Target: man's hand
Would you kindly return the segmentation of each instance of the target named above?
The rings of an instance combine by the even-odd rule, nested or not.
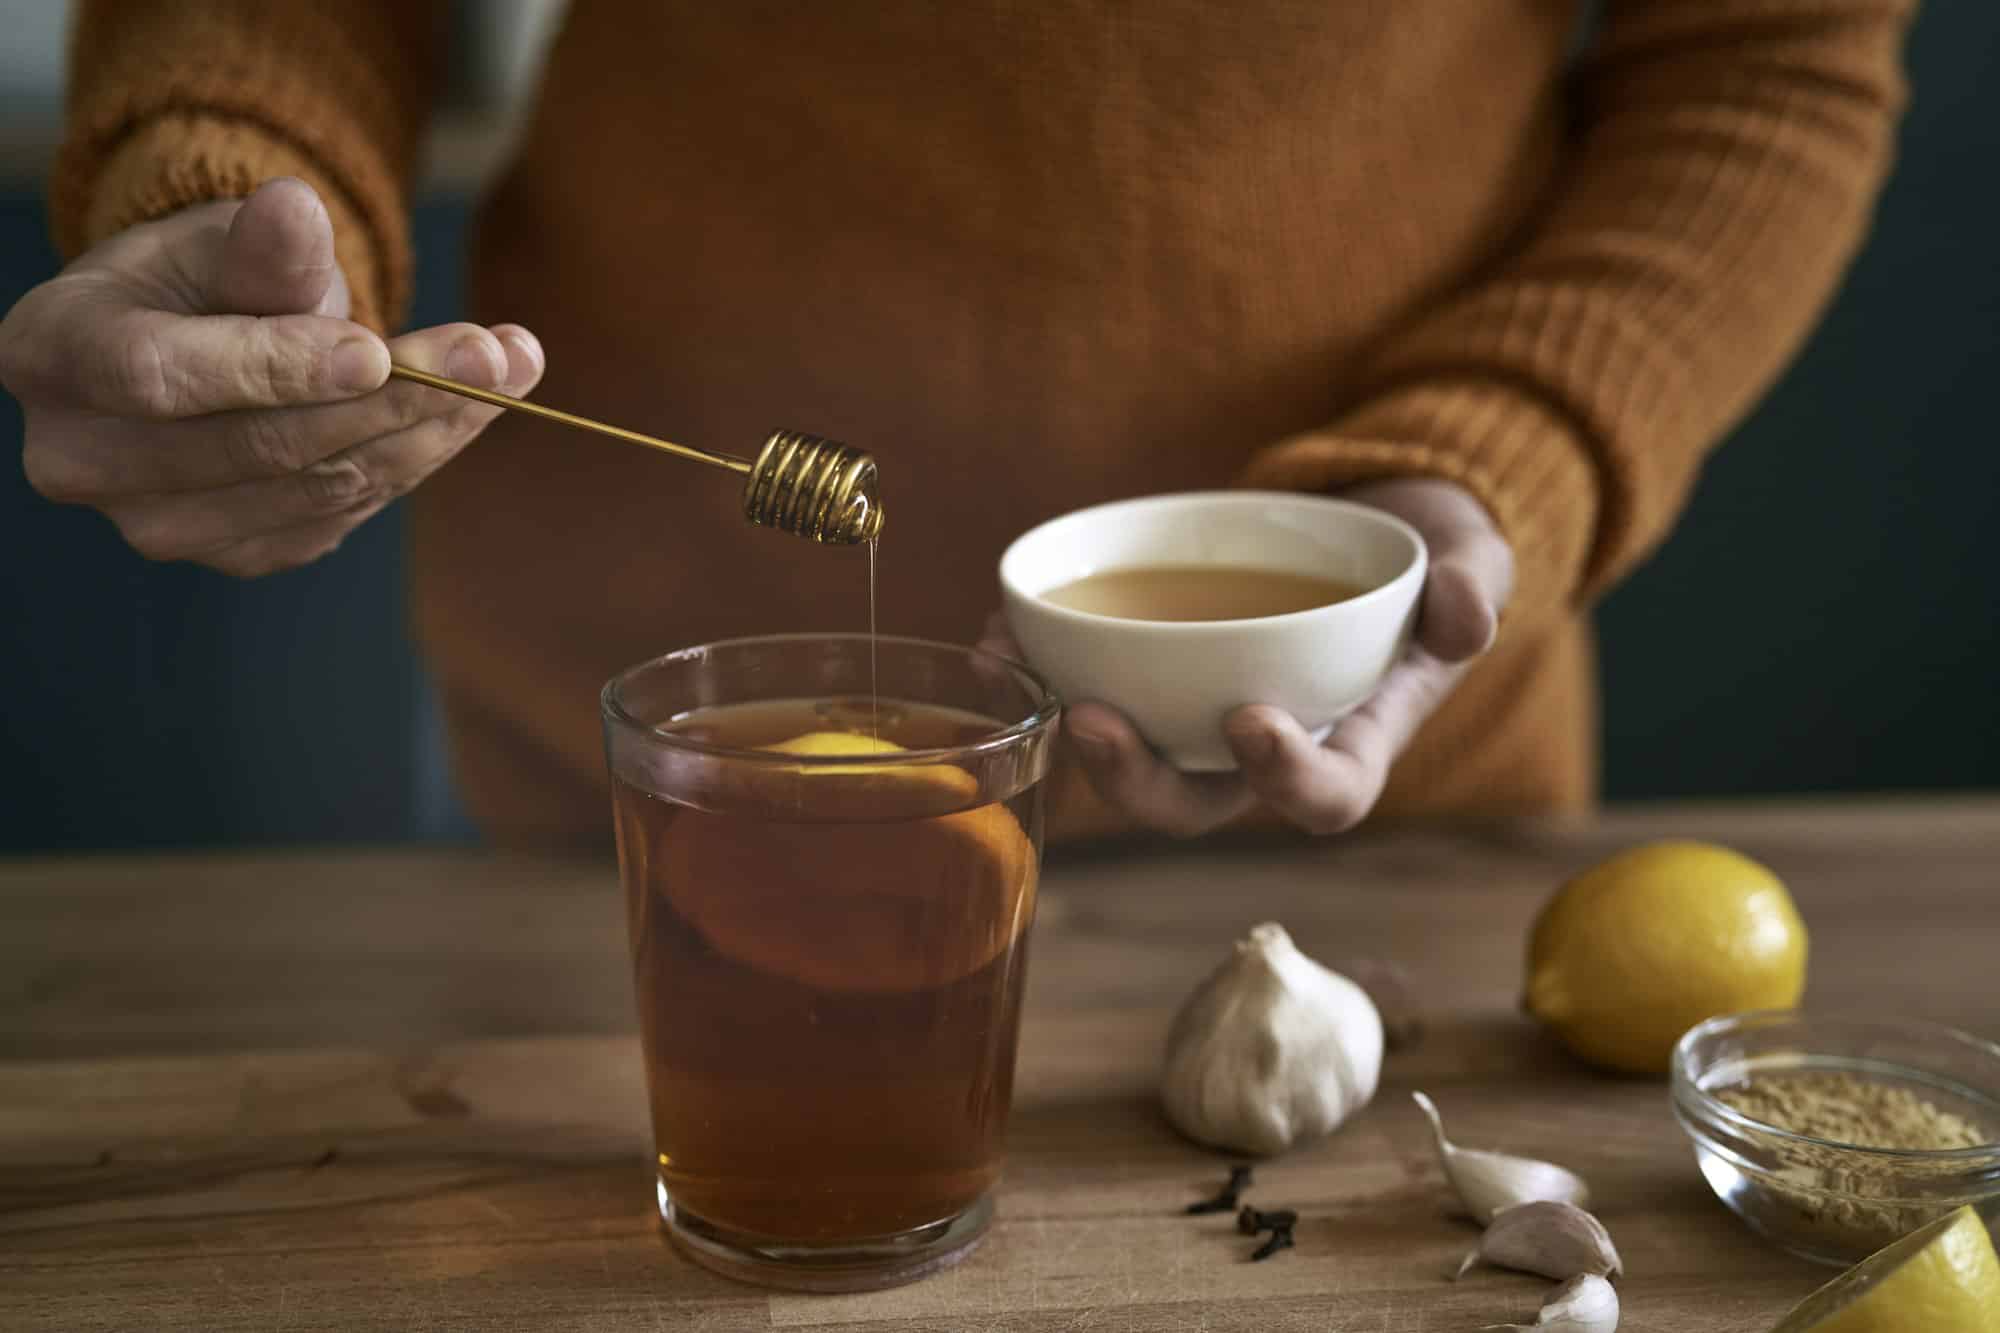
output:
[[[385,341],[349,319],[349,289],[335,256],[328,214],[310,186],[289,179],[267,182],[247,200],[200,205],[114,236],[23,297],[0,325],[0,381],[23,403],[26,425],[23,465],[32,486],[51,500],[88,505],[107,514],[134,548],[151,559],[192,561],[249,577],[302,565],[333,550],[349,531],[453,457],[499,410],[387,377],[391,360],[519,395],[538,381],[545,361],[537,340],[519,326],[444,325]]]
[[[1295,718],[1275,707],[1253,704],[1236,709],[1225,721],[1225,734],[1241,768],[1233,774],[1186,774],[1155,755],[1124,715],[1101,703],[1081,700],[1068,709],[1063,729],[1100,796],[1140,826],[1182,837],[1204,833],[1242,815],[1260,800],[1313,834],[1350,829],[1370,811],[1384,788],[1391,766],[1420,726],[1492,640],[1512,586],[1513,555],[1483,507],[1464,489],[1439,479],[1408,479],[1370,484],[1345,493],[1345,497],[1389,511],[1415,526],[1427,542],[1431,561],[1413,643],[1370,700],[1348,716],[1318,746]],[[1020,650],[1007,638],[1003,619],[996,615],[981,646],[1017,659]]]

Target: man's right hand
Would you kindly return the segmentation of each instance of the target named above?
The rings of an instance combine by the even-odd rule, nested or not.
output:
[[[254,576],[300,566],[333,550],[352,529],[450,459],[500,411],[387,376],[391,360],[518,396],[538,382],[545,362],[537,339],[517,325],[444,324],[385,341],[349,319],[349,286],[336,260],[329,216],[310,186],[287,178],[266,183],[246,200],[198,205],[112,237],[24,296],[0,324],[0,382],[23,403],[26,425],[23,465],[31,485],[51,500],[89,505],[108,515],[134,549],[154,560],[191,560],[234,575]]]

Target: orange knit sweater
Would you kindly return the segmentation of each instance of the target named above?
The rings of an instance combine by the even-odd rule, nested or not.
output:
[[[575,0],[549,57],[538,105],[516,160],[482,209],[471,271],[471,317],[531,326],[549,349],[546,400],[723,449],[746,450],[780,424],[841,437],[878,453],[893,517],[883,547],[883,629],[966,641],[997,600],[992,566],[1006,539],[1055,512],[1121,495],[1238,483],[1317,489],[1412,472],[1457,479],[1486,502],[1515,547],[1519,579],[1500,642],[1414,743],[1384,800],[1393,812],[1572,808],[1591,799],[1595,761],[1587,604],[1666,534],[1703,457],[1793,353],[1854,252],[1888,163],[1901,99],[1900,40],[1915,0],[1614,0],[1581,65],[1565,74],[1575,6],[1560,0],[1155,0],[1151,3],[889,0],[801,5]],[[604,837],[595,690],[618,666],[717,635],[864,624],[865,560],[743,527],[727,483],[682,465],[526,420],[505,419],[413,497],[411,555],[417,630],[443,688],[461,781],[481,821],[505,841]],[[87,0],[78,6],[70,132],[54,187],[56,232],[71,253],[131,223],[287,173],[315,183],[331,210],[362,320],[393,324],[410,288],[407,183],[436,76],[438,5],[372,0],[335,5]],[[1105,830],[1113,823],[1066,774],[1054,794],[1057,833]]]

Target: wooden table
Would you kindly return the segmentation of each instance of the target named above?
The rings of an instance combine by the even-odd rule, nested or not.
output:
[[[15,861],[0,877],[0,1328],[464,1328],[968,1330],[1229,1330],[1400,1333],[1531,1317],[1546,1284],[1501,1272],[1445,1281],[1473,1233],[1445,1216],[1445,1192],[1407,1090],[1430,1090],[1460,1140],[1561,1159],[1590,1177],[1627,1263],[1624,1330],[1759,1331],[1827,1275],[1755,1241],[1706,1193],[1658,1083],[1584,1073],[1514,1012],[1525,927],[1560,878],[1633,841],[1672,834],[1717,838],[1769,862],[1790,884],[1814,933],[1810,1003],[1931,1017],[2000,1035],[2000,801],[1655,809],[1572,828],[1532,825],[1371,833],[1316,845],[1194,847],[1052,864],[1035,948],[1009,1168],[995,1232],[953,1273],[884,1294],[811,1298],[742,1287],[690,1267],[656,1232],[614,872],[610,868],[432,851]],[[1182,1142],[1160,1120],[1153,1093],[1159,1043],[1172,1006],[1247,925],[1278,919],[1316,956],[1396,958],[1418,977],[1430,1023],[1421,1043],[1390,1058],[1377,1102],[1333,1138],[1259,1170],[1258,1202],[1299,1207],[1298,1248],[1253,1266],[1228,1217],[1186,1218],[1181,1207],[1220,1181],[1224,1162]]]

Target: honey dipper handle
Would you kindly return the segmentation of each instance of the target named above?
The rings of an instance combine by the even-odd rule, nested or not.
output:
[[[524,413],[747,475],[753,466],[749,460],[679,444],[563,411],[398,364],[391,364],[391,376],[501,408]]]

